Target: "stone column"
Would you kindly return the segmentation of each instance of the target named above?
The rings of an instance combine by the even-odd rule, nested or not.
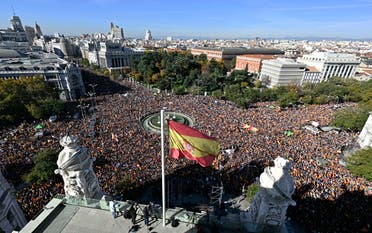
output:
[[[335,72],[335,76],[339,77],[340,75],[340,71],[339,73],[340,69],[340,65],[337,65],[337,68]]]
[[[353,72],[354,66],[352,65],[350,65],[350,69],[348,75],[349,78],[353,76],[352,74]]]
[[[353,64],[352,69],[350,75],[350,77],[354,77],[355,75],[356,66],[354,65]]]
[[[330,77],[334,77],[335,75],[335,71],[337,67],[336,65],[332,65],[332,68],[330,73]]]
[[[345,65],[343,65],[342,68],[342,72],[341,76],[344,77],[345,77],[346,73],[347,66]]]

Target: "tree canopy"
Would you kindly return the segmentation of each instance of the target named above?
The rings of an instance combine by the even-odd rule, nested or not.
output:
[[[58,94],[54,89],[47,85],[41,77],[36,77],[32,78],[21,78],[17,80],[14,79],[0,80],[0,125],[12,124],[24,120],[32,118],[38,119],[58,113],[63,109],[64,103],[58,99]]]
[[[54,175],[54,170],[57,169],[57,164],[56,164],[58,156],[58,153],[54,151],[48,150],[47,150],[39,152],[34,158],[33,161],[35,165],[32,169],[30,173],[29,173],[25,176],[25,180],[30,183],[36,183],[41,184],[47,181],[53,177]]]
[[[372,148],[367,148],[358,151],[354,154],[347,158],[346,160],[348,163],[347,167],[349,168],[354,175],[361,176],[365,178],[369,181],[372,181]]]

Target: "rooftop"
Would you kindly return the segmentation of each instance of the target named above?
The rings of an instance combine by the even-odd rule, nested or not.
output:
[[[64,233],[77,232],[82,233],[129,232],[133,225],[130,219],[124,218],[122,213],[131,206],[132,202],[118,202],[118,209],[121,213],[114,219],[105,200],[86,200],[70,198],[66,198],[62,195],[59,195],[54,198],[46,205],[41,213],[34,219],[29,222],[19,233],[41,232],[48,233]],[[163,233],[186,232],[196,232],[196,226],[194,223],[198,222],[204,215],[197,213],[191,213],[180,208],[172,209],[167,209],[166,215],[168,220],[165,227],[162,226],[162,220],[159,216],[158,220],[150,219],[148,228],[145,226],[141,209],[145,206],[139,205],[137,211],[136,225],[138,228],[136,232],[154,232]],[[177,226],[173,227],[169,220],[172,216],[180,222]]]
[[[14,58],[22,56],[15,50],[7,49],[1,49],[0,47],[0,58]]]
[[[280,50],[276,49],[266,48],[255,48],[235,47],[196,47],[195,49],[207,50],[216,51],[221,51],[225,54],[269,54],[273,55],[280,54],[284,54],[284,52]]]

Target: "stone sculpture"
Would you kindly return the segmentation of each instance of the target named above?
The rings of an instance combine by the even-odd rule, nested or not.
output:
[[[296,205],[295,201],[292,200],[291,197],[295,190],[295,187],[292,178],[289,174],[289,169],[292,167],[289,161],[281,157],[277,157],[274,161],[275,167],[266,167],[260,176],[259,181],[259,191],[253,199],[248,211],[249,221],[255,225],[255,232],[266,231],[282,231],[282,226],[284,225],[286,216],[286,211],[289,205]]]
[[[371,111],[369,117],[367,120],[361,132],[358,137],[358,143],[360,147],[361,148],[363,149],[368,147],[372,147],[372,113]]]
[[[99,186],[98,180],[93,170],[92,166],[95,159],[90,157],[86,148],[80,147],[77,143],[77,139],[75,136],[67,135],[60,140],[60,143],[64,148],[59,154],[57,162],[58,169],[55,170],[55,173],[61,175],[64,181],[64,187],[66,196],[82,198],[102,199],[102,192]]]

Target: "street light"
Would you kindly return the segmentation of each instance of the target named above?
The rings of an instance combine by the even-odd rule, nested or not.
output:
[[[93,108],[96,104],[96,103],[95,94],[96,96],[95,87],[99,84],[96,84],[92,83],[94,84],[90,84],[88,85],[92,88],[93,92],[94,93],[92,93],[94,98],[92,99],[94,99],[94,103]]]
[[[170,77],[171,85],[171,92],[173,95],[173,83],[174,77]]]

